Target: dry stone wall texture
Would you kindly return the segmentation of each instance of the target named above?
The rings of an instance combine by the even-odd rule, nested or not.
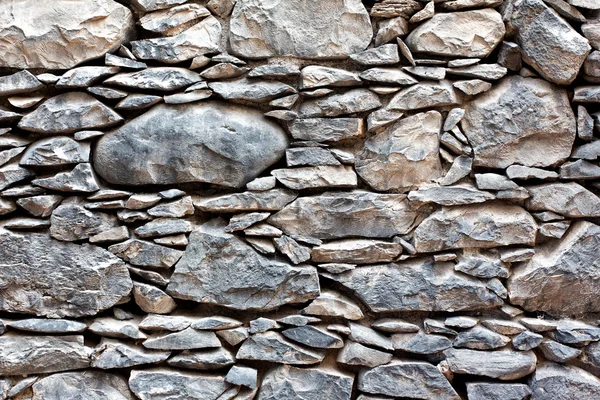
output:
[[[0,400],[460,400],[600,400],[600,0],[1,0],[0,5]]]

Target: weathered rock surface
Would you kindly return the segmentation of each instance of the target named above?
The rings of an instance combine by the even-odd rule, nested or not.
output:
[[[374,394],[380,394],[390,396],[408,397],[416,399],[447,400],[458,400],[460,398],[448,381],[436,367],[426,362],[416,361],[392,361],[391,363],[368,370],[368,369],[361,370],[358,376],[358,387],[361,391]]]
[[[46,101],[33,112],[22,118],[18,125],[21,129],[42,134],[73,133],[79,130],[94,129],[104,128],[113,126],[123,121],[123,118],[115,112],[88,94],[79,92],[69,92],[53,97]]]
[[[476,382],[472,383],[467,383],[467,392],[469,400],[526,400],[531,394],[531,390],[526,384],[492,383],[481,383]]]
[[[402,119],[389,127],[382,132],[366,140],[363,149],[357,154],[355,168],[360,177],[376,190],[381,191],[396,189],[407,190],[435,180],[442,176],[442,169],[439,154],[439,135],[442,124],[442,116],[436,110]]]
[[[413,30],[407,38],[406,43],[413,52],[456,57],[487,57],[502,40],[505,30],[501,15],[496,10],[488,9],[449,13],[439,13]]]
[[[411,208],[404,195],[396,194],[379,194],[360,191],[350,192],[327,192],[320,195],[302,197],[296,200],[268,219],[270,223],[281,229],[289,235],[303,235],[315,237],[321,239],[333,239],[354,236],[387,238],[395,235],[408,233],[416,223],[421,221],[422,216],[419,212]]]
[[[78,245],[56,241],[44,234],[27,234],[21,235],[4,231],[0,233],[0,257],[1,261],[0,278],[4,288],[0,295],[0,309],[4,311],[24,313],[55,318],[70,316],[75,317],[93,315],[102,310],[112,307],[131,291],[132,283],[125,265],[117,258],[103,249],[89,245]]]
[[[32,387],[33,400],[87,399],[90,400],[102,400],[110,398],[112,400],[134,400],[134,397],[129,390],[127,382],[124,378],[118,375],[99,371],[86,371],[84,372],[71,372],[55,374],[44,377],[35,382]]]
[[[353,377],[326,369],[310,368],[298,368],[286,365],[273,368],[265,375],[258,398],[260,400],[278,400],[284,398],[291,400],[309,400],[321,397],[333,400],[351,400]]]
[[[434,262],[428,259],[415,259],[408,261],[383,265],[365,266],[340,274],[326,276],[351,290],[372,312],[425,311],[457,311],[495,308],[502,304],[502,300],[485,286],[483,282],[465,275],[454,273],[453,263]]]
[[[521,378],[533,372],[536,366],[537,359],[534,353],[530,351],[526,352],[517,352],[510,350],[488,351],[484,351],[464,349],[449,349],[444,352],[451,371],[460,374],[466,374],[483,376],[503,380],[513,380]]]
[[[211,375],[189,372],[183,372],[158,368],[160,369],[140,370],[133,370],[129,379],[129,387],[134,394],[141,400],[163,400],[176,399],[205,400],[217,400],[227,389],[229,385],[225,383],[223,376],[217,375]]]
[[[215,220],[202,226],[190,235],[190,243],[182,257],[175,267],[175,271],[167,288],[167,293],[176,298],[221,305],[230,308],[243,310],[254,309],[274,309],[284,304],[304,302],[319,296],[319,284],[315,267],[304,265],[294,267],[280,261],[270,259],[260,254],[235,236],[224,232],[225,222],[220,220]]]
[[[565,236],[559,241],[550,242],[536,249],[536,254],[525,264],[517,267],[508,281],[508,287],[511,301],[531,311],[543,311],[557,315],[567,315],[597,312],[598,306],[595,300],[595,294],[600,283],[600,277],[596,272],[598,260],[596,241],[600,239],[600,227],[588,221],[575,222]],[[578,296],[574,297],[569,294],[571,290],[577,290]]]
[[[85,347],[83,336],[13,336],[5,335],[0,337],[0,375],[5,376],[47,373],[70,370],[83,369],[89,367],[90,363],[89,357],[92,349]]]
[[[597,195],[575,182],[569,182],[567,183],[552,183],[526,187],[531,196],[528,202],[528,209],[535,211],[550,211],[558,213],[567,217],[577,218],[586,217],[595,217],[600,216],[600,199]]]
[[[362,239],[344,239],[346,240],[333,241],[314,247],[311,254],[311,259],[316,262],[331,263],[344,263],[367,264],[393,261],[399,256],[402,251],[402,247],[400,244],[387,242]]]
[[[564,85],[572,83],[576,77],[591,48],[587,40],[583,37],[552,9],[541,0],[519,0],[514,5],[514,11],[510,22],[517,30],[517,40],[521,47],[523,60],[530,65],[543,77],[551,82]]]
[[[239,360],[247,360],[266,361],[274,363],[278,363],[294,365],[304,365],[317,364],[323,360],[325,353],[314,349],[309,350],[294,343],[286,339],[278,333],[274,332],[267,332],[263,333],[258,333],[251,336],[244,342],[237,352],[236,357]]]
[[[133,366],[149,364],[155,364],[164,361],[169,357],[171,353],[167,351],[160,351],[148,350],[140,346],[131,345],[126,343],[122,343],[113,339],[103,339],[99,346],[95,348],[92,358],[91,365],[94,368],[105,369],[128,368]]]
[[[232,13],[229,44],[233,53],[246,58],[264,58],[278,56],[292,56],[304,58],[329,59],[340,59],[366,49],[373,35],[369,17],[361,1],[357,0],[337,0],[326,2],[305,1],[298,3],[278,1],[274,4],[266,0],[238,0]]]
[[[94,164],[98,174],[111,183],[132,185],[206,182],[229,187],[241,187],[253,179],[262,171],[282,157],[287,146],[287,138],[281,128],[264,118],[260,112],[243,107],[214,102],[200,104],[175,106],[161,105],[126,124],[118,130],[102,137],[96,147],[94,155]],[[261,147],[251,145],[260,141]],[[178,146],[167,145],[176,142]]]
[[[467,105],[464,117],[461,122],[463,130],[475,152],[474,165],[493,168],[505,168],[513,164],[519,164],[527,166],[552,166],[569,157],[576,133],[576,121],[567,97],[566,91],[540,79],[512,76],[504,79],[496,86]]]
[[[558,364],[547,362],[538,366],[531,379],[532,399],[539,400],[578,398],[592,398],[600,395],[600,380],[595,376],[586,371],[574,366],[565,366]]]
[[[518,244],[534,245],[538,227],[532,216],[519,206],[496,203],[487,203],[482,205],[471,205],[443,208],[433,213],[420,224],[415,231],[415,248],[420,252],[432,252],[449,249],[474,247],[479,248],[485,248]]]
[[[109,214],[89,211],[79,204],[64,204],[57,207],[52,213],[50,231],[50,236],[61,241],[76,241],[90,238],[90,237],[117,226],[117,218]]]
[[[76,4],[68,0],[57,0],[49,4],[41,4],[33,0],[6,0],[0,12],[0,51],[3,55],[0,65],[2,67],[25,69],[30,68],[67,69],[86,61],[104,56],[107,53],[115,51],[124,42],[132,38],[134,33],[134,21],[130,10],[112,0],[86,0]]]

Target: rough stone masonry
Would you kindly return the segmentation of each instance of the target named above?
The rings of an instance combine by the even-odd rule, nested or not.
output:
[[[0,0],[0,399],[29,400],[599,400],[600,392],[600,0]]]

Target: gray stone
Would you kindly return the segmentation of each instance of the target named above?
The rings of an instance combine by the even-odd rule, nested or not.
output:
[[[342,339],[339,335],[332,333],[320,328],[309,325],[291,328],[282,331],[282,335],[293,341],[313,348],[320,348],[324,349],[335,348],[339,348],[343,347],[344,343]]]
[[[0,307],[3,311],[32,314],[54,318],[94,315],[101,310],[108,309],[120,301],[122,297],[128,295],[133,287],[126,266],[117,258],[110,253],[96,246],[71,244],[57,241],[44,234],[29,234],[21,235],[3,231],[0,235],[0,252],[2,263],[0,278],[4,283],[4,289],[0,296]]]
[[[18,217],[8,220],[4,225],[5,229],[16,230],[27,230],[48,228],[50,226],[50,222],[46,219],[29,218]]]
[[[15,163],[11,163],[0,167],[0,190],[31,177],[35,176],[34,173],[27,169],[22,167]]]
[[[320,142],[335,142],[343,140],[356,138],[364,136],[365,132],[364,120],[356,118],[309,118],[307,119],[297,119],[289,125],[290,132],[293,138],[299,140],[308,140]]]
[[[376,329],[384,332],[397,333],[413,333],[417,332],[421,329],[416,325],[397,318],[383,318],[375,321],[370,325]]]
[[[380,84],[405,85],[412,85],[418,82],[416,79],[400,70],[392,68],[372,68],[362,72],[359,77],[370,82],[374,82]]]
[[[270,81],[252,80],[245,78],[234,80],[235,81],[211,82],[208,85],[213,91],[225,99],[233,101],[248,101],[262,103],[270,101],[277,97],[283,96],[289,94],[295,93],[295,89],[289,85],[276,81]]]
[[[16,203],[30,214],[34,216],[39,217],[45,218],[50,216],[55,208],[63,201],[63,197],[59,195],[41,195],[35,196],[22,198],[18,199]]]
[[[422,8],[422,6],[419,2],[412,0],[382,0],[375,3],[370,13],[372,17],[376,17],[391,18],[401,16],[407,19]]]
[[[241,193],[200,197],[194,199],[194,206],[201,211],[209,212],[226,213],[252,211],[277,211],[282,209],[297,197],[297,193],[286,189],[277,188],[264,191],[249,191]]]
[[[362,369],[358,376],[358,387],[361,391],[374,394],[380,394],[397,397],[408,397],[416,399],[441,400],[458,400],[460,398],[448,381],[436,367],[426,362],[418,361],[393,361],[389,364],[369,369]]]
[[[284,169],[276,169],[270,172],[283,185],[291,189],[297,190],[325,188],[355,188],[358,184],[358,179],[356,174],[351,166],[314,166],[310,167],[304,167]]]
[[[50,138],[39,140],[30,145],[20,159],[19,164],[25,166],[38,166],[61,165],[65,165],[85,162],[89,162],[89,154],[90,150],[89,145],[74,141],[73,139],[63,136],[56,136]]]
[[[113,215],[86,210],[81,204],[64,204],[59,206],[52,212],[50,232],[50,236],[58,240],[65,241],[76,241],[88,238],[111,228],[117,226],[117,220]]]
[[[585,180],[596,179],[600,178],[600,167],[587,161],[583,160],[578,160],[573,162],[567,162],[561,165],[560,170],[560,175],[561,179],[570,180]]]
[[[308,261],[311,257],[311,248],[306,246],[301,245],[294,239],[286,235],[282,235],[273,239],[273,243],[274,243],[277,250],[289,258],[292,263],[296,265]],[[248,235],[248,231],[244,231]]]
[[[413,52],[455,57],[487,57],[502,40],[505,30],[501,15],[496,10],[488,9],[451,13],[440,13],[435,15],[429,20],[415,28],[406,39],[406,43]]]
[[[159,368],[155,369],[143,370],[132,370],[129,380],[129,387],[134,394],[141,400],[161,400],[178,399],[201,400],[216,400],[228,389],[229,385],[225,383],[223,376],[217,375],[210,375],[192,372],[183,372]]]
[[[437,353],[452,347],[452,342],[444,336],[427,334],[420,332],[418,333],[397,333],[392,336],[392,341],[394,350],[400,350],[405,352],[424,355]]]
[[[87,325],[84,323],[76,321],[61,319],[44,319],[30,318],[32,319],[27,319],[12,321],[7,321],[6,324],[10,328],[28,332],[53,333],[69,333],[82,332],[87,329]]]
[[[393,189],[405,190],[414,188],[435,180],[441,177],[442,171],[439,156],[439,142],[438,135],[441,129],[442,121],[441,114],[435,110],[402,119],[384,130],[380,133],[366,140],[363,148],[356,156],[355,170],[370,186],[379,191],[385,191]]]
[[[102,79],[115,74],[119,72],[120,68],[116,67],[96,66],[88,66],[84,67],[79,67],[71,69],[61,76],[59,80],[55,83],[56,87],[64,88],[84,88],[88,86],[91,86],[98,81]]]
[[[537,225],[532,216],[519,206],[497,203],[486,203],[482,205],[470,205],[444,208],[433,213],[420,224],[415,231],[415,248],[420,252],[432,252],[450,249],[471,247],[484,248],[518,244],[534,245],[537,231]]]
[[[206,8],[197,4],[183,4],[166,9],[149,13],[140,18],[139,23],[145,30],[161,34],[165,36],[172,36],[180,33],[199,19],[210,15],[210,11]]]
[[[564,366],[549,362],[539,365],[531,379],[532,400],[539,400],[562,399],[594,398],[600,396],[600,379],[588,372],[580,368],[573,366]]]
[[[190,243],[182,257],[175,267],[175,271],[167,288],[167,293],[176,298],[200,302],[217,304],[230,308],[243,310],[252,309],[269,310],[288,303],[300,303],[317,297],[320,291],[315,268],[303,264],[297,267],[275,260],[271,260],[259,254],[238,238],[223,231],[225,224],[222,220],[215,220],[200,227],[190,235]],[[237,276],[235,282],[230,280],[231,276]],[[229,253],[233,258],[226,257]]]
[[[49,400],[74,399],[103,400],[109,398],[112,400],[134,400],[134,397],[129,390],[126,380],[120,376],[100,371],[88,370],[84,372],[71,372],[55,374],[44,377],[35,382],[32,387],[32,400]]]
[[[394,261],[402,252],[402,247],[400,244],[380,241],[361,239],[347,239],[343,240],[329,242],[313,248],[311,256],[312,260],[316,262],[335,263],[344,263],[365,264]]]
[[[327,86],[341,87],[348,86],[359,86],[362,82],[358,74],[341,69],[319,66],[307,66],[302,69],[300,74],[299,87],[301,89],[308,89]]]
[[[397,93],[391,100],[387,108],[391,110],[416,110],[426,108],[455,105],[459,102],[454,89],[450,81],[443,80],[439,82],[422,82],[404,89]]]
[[[516,350],[525,351],[531,350],[539,346],[543,342],[544,338],[542,335],[533,332],[525,331],[512,338],[513,346]]]
[[[364,316],[358,305],[351,300],[337,292],[330,290],[324,290],[321,294],[306,307],[302,311],[303,314],[331,317],[340,317],[349,320],[361,320]]]
[[[451,206],[481,203],[495,199],[495,196],[488,192],[477,190],[474,186],[463,184],[452,186],[432,187],[409,192],[408,199],[417,204],[422,204],[433,203],[445,206]]]
[[[192,328],[186,328],[184,330],[156,337],[151,337],[143,342],[143,346],[148,349],[169,350],[186,350],[210,348],[216,348],[221,347],[221,344],[214,332],[208,331],[196,330]]]
[[[546,339],[539,346],[540,351],[547,360],[556,362],[560,363],[564,363],[569,361],[579,356],[582,352],[582,350],[571,347],[564,345],[552,340]]]
[[[505,346],[510,342],[510,338],[506,336],[496,333],[486,328],[479,326],[475,326],[469,330],[460,332],[452,344],[453,347],[458,348],[467,348],[479,350],[490,350]]]
[[[171,235],[191,232],[193,228],[192,224],[186,220],[171,218],[157,218],[135,229],[136,235],[141,238],[148,238]]]
[[[21,129],[33,132],[45,134],[64,134],[73,133],[80,130],[104,128],[111,127],[123,121],[122,117],[90,95],[80,92],[69,92],[48,99],[34,111],[22,118],[18,125]]]
[[[466,383],[468,399],[471,400],[527,400],[531,394],[531,390],[527,385],[523,384],[485,383],[481,382],[470,382]]]
[[[133,185],[207,182],[229,187],[241,187],[253,179],[262,171],[282,157],[287,145],[286,135],[280,127],[264,118],[260,112],[248,108],[216,102],[177,106],[161,105],[131,121],[118,130],[102,137],[96,146],[94,157],[96,171],[109,183]],[[176,140],[179,146],[163,146],[158,144]],[[261,142],[261,147],[251,146],[254,142]],[[223,119],[228,123],[223,126]]]
[[[511,179],[524,180],[534,179],[547,180],[552,180],[558,178],[558,174],[554,171],[550,171],[538,168],[527,167],[519,165],[512,165],[507,168],[506,172],[507,176]]]
[[[171,268],[181,257],[184,251],[175,250],[167,247],[136,239],[132,239],[125,242],[113,245],[108,248],[109,251],[130,264],[144,267],[165,268]]]
[[[11,75],[5,76],[0,78],[0,95],[5,96],[30,92],[40,90],[46,86],[38,80],[35,76],[26,70],[22,70]]]
[[[375,46],[379,46],[383,44],[387,43],[395,39],[400,36],[405,36],[409,31],[408,23],[406,19],[400,16],[399,17],[387,19],[384,19],[378,22],[377,27],[377,31],[375,39]]]
[[[3,361],[0,365],[0,372],[1,376],[36,374],[82,369],[89,367],[90,363],[89,356],[92,349],[84,346],[84,337],[79,335],[65,336],[37,336],[21,335],[17,336],[3,335],[0,339],[0,357]]]
[[[173,36],[140,40],[130,42],[134,54],[137,58],[147,60],[156,60],[164,63],[171,64],[189,60],[200,55],[217,52],[221,49],[220,45],[222,30],[220,22],[214,16],[210,16],[182,32]]]
[[[234,355],[228,350],[224,348],[216,348],[197,351],[189,351],[183,352],[170,358],[167,363],[171,366],[181,368],[199,370],[211,370],[218,369],[232,365],[235,363]]]
[[[479,79],[472,79],[474,80],[455,81],[452,86],[459,90],[466,95],[473,96],[487,91],[492,88],[492,84]]]
[[[455,270],[477,277],[486,279],[495,278],[507,278],[509,275],[509,270],[508,265],[501,260],[498,252],[476,249],[466,248],[457,258]]]
[[[126,98],[119,102],[115,107],[115,109],[122,110],[140,110],[148,108],[152,106],[161,102],[163,98],[159,96],[139,94],[129,94]]]
[[[105,54],[105,65],[110,66],[127,68],[132,69],[143,69],[147,68],[147,64],[142,62],[136,61],[129,58],[117,56],[112,54]]]
[[[56,69],[69,69],[80,63],[101,57],[106,53],[115,51],[124,42],[130,39],[134,32],[134,23],[131,11],[113,0],[90,0],[77,4],[67,0],[57,0],[51,4],[39,4],[32,0],[24,1],[10,0],[3,4],[5,10],[0,16],[0,36],[1,40],[0,51],[3,55],[0,65],[2,67],[25,69],[35,68]]]
[[[273,368],[266,373],[259,393],[258,400],[276,400],[284,398],[291,400],[309,400],[321,397],[333,400],[351,400],[353,382],[354,380],[352,376],[325,368],[298,368],[285,365]]]
[[[356,342],[349,340],[347,340],[342,350],[338,351],[337,361],[338,363],[350,366],[363,366],[371,368],[389,363],[392,359],[392,355],[388,353],[370,348]]]
[[[495,168],[505,168],[513,164],[520,164],[526,166],[552,166],[569,157],[576,133],[576,122],[565,91],[543,80],[512,76],[503,80],[491,90],[467,105],[465,116],[461,122],[463,130],[475,152],[474,165]]]
[[[236,355],[236,359],[241,360],[247,360],[266,361],[274,363],[279,363],[295,365],[307,365],[320,363],[323,359],[326,353],[316,350],[307,350],[289,341],[278,333],[270,331],[271,332],[258,333],[249,337],[242,345],[239,349]]]
[[[600,22],[591,20],[587,23],[581,25],[581,30],[585,38],[589,40],[590,45],[596,50],[600,49]]]
[[[199,74],[183,68],[167,67],[156,67],[152,68],[148,68],[138,72],[122,73],[107,79],[104,84],[117,86],[126,88],[147,90],[164,91],[171,91],[187,87],[202,80]]]
[[[530,351],[526,352],[517,352],[510,350],[488,351],[483,351],[464,349],[449,349],[444,352],[451,371],[456,374],[465,374],[483,376],[501,380],[515,380],[528,375],[535,370],[537,359],[534,353]]]
[[[522,66],[522,61],[521,50],[520,46],[515,43],[503,41],[499,47],[498,60],[498,64],[512,71],[516,72],[521,70]]]
[[[161,290],[151,285],[135,282],[134,281],[133,293],[134,299],[137,305],[145,312],[159,314],[169,314],[175,309],[177,305],[172,298]]]
[[[427,311],[446,311],[479,310],[488,309],[497,307],[503,303],[499,297],[487,288],[483,282],[465,275],[453,273],[454,263],[435,263],[429,259],[412,259],[402,262],[383,265],[365,266],[340,274],[326,276],[351,290],[372,312]]]
[[[100,336],[113,338],[126,339],[135,339],[137,340],[146,339],[146,335],[140,331],[138,327],[139,319],[121,320],[109,317],[95,318],[93,322],[89,327],[89,331]]]
[[[183,198],[166,203],[163,203],[153,207],[148,210],[148,214],[155,217],[165,217],[180,218],[194,213],[194,209],[192,200],[191,196],[185,196]]]
[[[257,376],[258,372],[256,369],[242,366],[233,366],[229,371],[225,377],[225,381],[233,385],[238,385],[247,387],[252,389],[256,389],[257,385]]]
[[[333,239],[351,236],[382,238],[408,233],[422,217],[419,212],[411,208],[405,196],[400,194],[382,194],[359,191],[349,192],[327,192],[320,195],[302,197],[296,200],[268,219],[269,222],[281,229],[289,235],[305,235],[323,239]]]
[[[387,44],[366,50],[362,52],[350,55],[350,59],[361,65],[370,66],[376,66],[391,65],[399,63],[400,61],[398,50],[398,46],[395,44]]]
[[[377,95],[366,89],[353,89],[341,94],[335,94],[319,99],[310,100],[303,103],[299,110],[300,118],[332,117],[369,111],[380,107],[382,104]]]
[[[515,3],[513,12],[510,22],[517,30],[516,38],[521,47],[523,60],[530,65],[544,78],[555,83],[565,85],[572,83],[575,79],[583,63],[591,49],[589,42],[575,30],[552,9],[547,6],[540,0],[520,0]]]
[[[280,3],[275,8],[266,0],[238,0],[232,14],[230,24],[229,46],[234,54],[250,59],[283,56],[320,59],[342,59],[351,54],[364,50],[369,44],[373,35],[370,19],[361,1],[357,0],[339,0],[323,3]],[[343,31],[343,35],[338,34]]]
[[[497,64],[481,64],[477,65],[469,66],[457,68],[449,68],[446,70],[448,74],[464,77],[476,79],[491,80],[497,80],[503,78],[507,73],[507,68],[504,67]]]
[[[193,320],[190,318],[183,316],[149,314],[139,323],[139,327],[144,330],[157,331],[180,331],[188,327],[192,324]]]
[[[286,150],[286,161],[288,167],[299,166],[319,166],[331,165],[335,166],[341,164],[329,150],[317,147],[299,147],[297,148],[291,148]]]
[[[163,362],[169,357],[171,353],[167,351],[159,351],[147,350],[142,347],[125,343],[122,343],[117,340],[111,339],[102,339],[101,343],[95,349],[91,357],[91,368],[105,369],[128,368],[133,366],[149,364],[155,364]]]
[[[576,218],[600,216],[600,198],[593,193],[582,186],[574,182],[566,183],[552,183],[526,187],[531,196],[527,205],[529,210],[536,211],[552,211],[568,217]]]
[[[89,163],[79,163],[70,171],[56,173],[53,177],[33,179],[31,183],[36,186],[61,192],[73,192],[90,193],[98,191],[100,188],[95,178],[94,173]]]

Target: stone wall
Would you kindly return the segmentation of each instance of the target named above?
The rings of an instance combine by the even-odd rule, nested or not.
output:
[[[0,399],[37,400],[347,400],[424,399],[517,400],[600,399],[600,165],[600,2],[596,0],[234,0],[2,0],[0,14]]]

